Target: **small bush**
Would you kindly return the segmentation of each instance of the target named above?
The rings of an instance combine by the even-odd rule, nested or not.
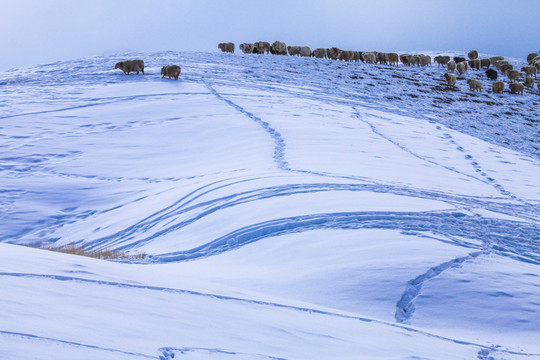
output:
[[[33,247],[46,250],[59,252],[63,253],[89,257],[108,260],[109,259],[144,259],[147,255],[144,253],[130,254],[124,251],[107,249],[101,250],[87,250],[82,246],[74,245],[70,245],[62,247],[47,246],[42,244],[31,246]]]

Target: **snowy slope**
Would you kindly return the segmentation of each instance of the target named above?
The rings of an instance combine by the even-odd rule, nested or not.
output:
[[[405,68],[286,57],[166,52],[95,57],[0,73],[0,179],[0,359],[88,358],[285,359],[419,358],[440,359],[540,359],[540,167],[538,145],[539,93],[527,90],[523,96],[468,92],[465,79],[483,74],[471,71],[458,81],[458,91],[447,90],[442,81],[443,68]],[[21,244],[81,245],[88,249],[118,249],[149,254],[147,259],[115,262],[91,259],[30,248]],[[136,57],[146,60],[146,75],[125,75],[114,69],[115,62]],[[171,63],[183,66],[180,81],[160,78],[160,66]]]

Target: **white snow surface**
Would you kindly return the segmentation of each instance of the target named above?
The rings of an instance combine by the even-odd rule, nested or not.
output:
[[[458,80],[458,90],[447,89],[441,80],[445,69],[394,67],[316,59],[231,54],[162,52],[139,54],[129,53],[66,61],[0,73],[0,359],[528,359],[540,359],[540,214],[539,91],[526,90],[524,95],[493,94],[483,72],[470,71]],[[36,244],[56,247],[76,244],[89,250],[112,249],[149,255],[145,259],[106,261],[23,246]],[[145,75],[124,75],[113,67],[117,61],[138,57],[145,59]],[[179,81],[160,78],[160,66],[175,63],[183,67]],[[485,90],[474,94],[465,89],[467,77],[481,78]],[[521,59],[509,59],[516,66],[525,65]]]

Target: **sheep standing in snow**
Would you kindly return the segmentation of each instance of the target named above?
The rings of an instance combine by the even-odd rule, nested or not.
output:
[[[399,54],[400,61],[401,61],[403,65],[410,66],[409,60],[409,56],[411,56],[408,54],[401,54],[400,56]]]
[[[377,62],[377,58],[374,52],[364,52],[363,56],[366,63],[370,64],[374,64]]]
[[[144,61],[142,60],[136,59],[138,60],[130,60],[119,62],[115,64],[115,69],[120,69],[125,73],[123,74],[129,75],[130,72],[136,72],[138,75],[140,71],[144,76]]]
[[[339,54],[340,54],[342,50],[336,47],[331,47],[333,48],[327,49],[327,54],[328,58],[329,58],[333,60],[338,60]]]
[[[475,50],[471,50],[468,54],[468,58],[471,60],[478,59],[478,51]]]
[[[504,91],[504,83],[501,81],[495,81],[494,83],[493,81],[492,87],[493,93],[503,93]]]
[[[461,62],[465,62],[467,60],[463,57],[454,57],[453,59],[456,63],[457,64]]]
[[[526,76],[526,77],[523,84],[526,87],[533,89],[534,87],[534,78],[530,77],[531,76]]]
[[[176,79],[174,80],[178,80],[181,70],[180,66],[176,65],[166,65],[168,66],[163,66],[161,70],[162,77],[163,79],[166,75],[169,79],[174,78]]]
[[[239,47],[241,51],[245,54],[249,54],[253,53],[254,46],[253,43],[241,43]]]
[[[451,73],[453,73],[456,69],[456,62],[454,60],[450,60],[447,64],[447,71]]]
[[[535,66],[525,66],[521,68],[521,71],[524,72],[526,76],[534,76],[536,79],[537,71],[537,70]]]
[[[482,87],[482,83],[478,80],[469,78],[471,79],[467,79],[467,83],[469,86],[471,91],[481,91]]]
[[[303,57],[310,57],[311,55],[311,51],[310,47],[306,46],[301,46],[300,48],[299,55]]]
[[[496,69],[497,68],[499,71],[503,65],[508,65],[509,63],[508,61],[504,60],[497,60],[493,63],[492,63]]]
[[[467,62],[465,61],[461,61],[463,62],[459,62],[456,67],[459,75],[463,75],[467,70],[468,69]]]
[[[354,57],[354,55],[352,51],[342,51],[339,53],[338,60],[349,61],[353,61]]]
[[[443,66],[447,65],[450,60],[450,57],[448,56],[436,56],[434,59],[435,62],[438,63],[439,66]]]
[[[492,65],[495,65],[496,60],[497,61],[504,60],[504,57],[502,56],[493,56],[495,57],[490,57],[489,59]]]
[[[501,65],[499,69],[501,72],[501,73],[505,74],[509,71],[513,70],[513,65],[509,64],[503,64],[505,65]]]
[[[518,81],[520,76],[520,72],[516,70],[507,70],[506,73],[505,73],[511,82],[516,82]]]
[[[327,49],[325,48],[317,48],[312,52],[312,56],[318,58],[327,58]]]
[[[470,59],[468,63],[471,69],[475,69],[480,70],[481,65],[481,61],[478,59]]]
[[[399,57],[397,53],[388,53],[386,54],[387,62],[391,65],[398,66],[399,62]]]
[[[258,41],[260,42],[255,42],[253,45],[253,53],[258,54],[264,54],[264,53],[268,54],[270,51],[270,45],[268,42],[262,41]]]
[[[285,43],[280,41],[276,41],[271,45],[270,50],[270,52],[275,55],[287,55],[287,47]]]
[[[485,58],[486,59],[480,59],[480,66],[483,68],[489,68],[491,64],[491,61],[489,59]]]
[[[533,59],[538,56],[540,55],[536,53],[531,53],[529,54],[528,55],[526,59],[529,64],[531,64]]]
[[[300,51],[300,47],[298,46],[287,46],[287,50],[289,55],[291,56],[295,56],[299,55]]]
[[[456,82],[456,76],[450,73],[445,73],[444,76],[445,82],[450,86],[454,87]]]
[[[524,88],[523,84],[519,83],[514,83],[514,82],[509,84],[509,88],[511,93],[514,94],[523,94]]]
[[[234,47],[235,49],[234,43],[229,42],[227,43],[220,43],[218,44],[218,48],[223,52],[234,53]]]
[[[496,80],[498,76],[498,74],[496,70],[492,69],[487,69],[485,73],[488,78],[492,80]]]

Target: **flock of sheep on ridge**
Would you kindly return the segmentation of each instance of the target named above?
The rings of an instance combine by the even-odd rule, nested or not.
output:
[[[458,78],[453,74],[457,70],[459,77],[470,69],[475,70],[486,68],[485,74],[489,80],[497,80],[498,72],[490,67],[495,68],[508,78],[509,82],[508,86],[511,94],[523,94],[524,87],[534,88],[537,73],[540,69],[540,55],[536,53],[530,53],[526,59],[528,65],[521,68],[521,71],[514,69],[512,65],[501,56],[479,59],[477,50],[471,50],[467,55],[469,60],[463,57],[435,56],[433,60],[440,66],[446,67],[447,71],[444,75],[444,79],[448,86],[455,87]],[[429,55],[417,54],[416,55],[378,52],[368,52],[341,50],[335,47],[329,49],[323,48],[317,48],[312,51],[309,46],[286,46],[284,42],[276,41],[271,45],[267,42],[260,41],[255,43],[240,43],[240,48],[244,54],[269,54],[324,58],[347,61],[364,62],[371,64],[385,64],[398,66],[400,61],[405,66],[431,66],[432,60]],[[116,63],[115,69],[120,69],[127,75],[131,72],[144,73],[144,60],[129,60]],[[162,78],[166,76],[178,80],[181,70],[179,65],[168,65],[161,68]],[[479,79],[468,78],[467,83],[471,91],[482,91],[482,83]],[[218,44],[218,48],[223,52],[234,53],[235,45],[231,42]],[[492,86],[493,93],[504,93],[505,84],[501,81],[493,81]],[[518,82],[523,74],[524,76],[523,83]],[[540,82],[537,86],[540,92]]]
[[[268,54],[323,58],[335,60],[362,62],[370,64],[385,64],[398,66],[400,61],[405,66],[431,66],[432,60],[429,55],[415,54],[416,55],[378,52],[368,52],[344,50],[334,47],[329,49],[325,48],[317,48],[312,51],[309,46],[286,46],[284,42],[276,41],[272,44],[262,41],[254,43],[242,43],[239,47],[244,54]],[[490,67],[495,68],[508,78],[509,82],[508,86],[511,94],[523,94],[524,87],[534,88],[536,76],[540,69],[540,55],[536,53],[530,53],[526,59],[529,65],[522,67],[521,72],[513,68],[513,66],[501,56],[482,59],[478,59],[478,53],[475,49],[468,53],[469,60],[463,57],[437,56],[432,59],[440,66],[445,66],[447,71],[444,75],[444,79],[447,84],[454,88],[458,78],[453,74],[456,70],[460,76],[470,69],[475,70],[486,68],[485,74],[489,80],[497,80],[498,72]],[[482,84],[481,80],[469,78],[467,83],[471,91],[482,91]],[[235,43],[218,43],[218,48],[223,52],[235,53]],[[503,81],[493,81],[492,86],[493,93],[503,93],[505,85]],[[525,77],[523,83],[518,82],[523,74]],[[540,82],[537,86],[540,92]]]

